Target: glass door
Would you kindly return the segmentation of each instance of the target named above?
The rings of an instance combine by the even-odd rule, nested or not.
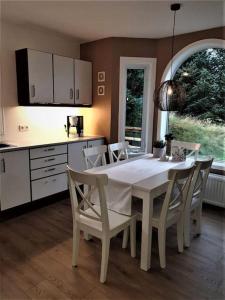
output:
[[[127,68],[126,77],[126,97],[125,120],[125,140],[129,142],[130,148],[130,152],[137,153],[145,151],[145,140],[146,118],[145,114],[146,110],[146,104],[144,92],[145,74],[145,68]]]

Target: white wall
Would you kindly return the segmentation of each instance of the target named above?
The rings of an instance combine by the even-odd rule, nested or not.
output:
[[[50,52],[75,58],[79,58],[80,52],[80,42],[81,41],[59,35],[51,31],[44,31],[40,29],[29,28],[29,26],[12,24],[12,23],[1,22],[1,70],[2,76],[1,87],[1,97],[4,114],[4,135],[2,139],[7,140],[24,140],[26,141],[32,139],[47,139],[55,137],[65,137],[64,125],[66,122],[66,116],[73,114],[80,114],[85,116],[85,123],[87,123],[87,119],[90,114],[92,109],[85,108],[42,107],[26,107],[18,106],[17,95],[16,70],[15,57],[15,49],[30,48]],[[29,131],[22,133],[18,131],[18,125],[29,125]],[[86,125],[84,134],[91,134]]]

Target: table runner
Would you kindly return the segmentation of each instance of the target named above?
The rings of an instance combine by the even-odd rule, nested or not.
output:
[[[87,171],[90,173],[99,174],[107,174],[109,178],[109,182],[106,188],[107,204],[108,208],[117,212],[127,215],[131,215],[131,207],[132,189],[132,185],[142,181],[150,178],[161,173],[168,172],[168,170],[179,166],[183,168],[189,166],[191,161],[179,162],[172,162],[170,161],[166,162],[160,161],[156,158],[153,158],[151,154],[149,154],[141,158],[137,158],[137,160],[129,160],[122,164],[118,165],[118,164],[106,166],[106,168],[95,168]],[[98,203],[97,196],[96,193],[92,198],[93,203]]]

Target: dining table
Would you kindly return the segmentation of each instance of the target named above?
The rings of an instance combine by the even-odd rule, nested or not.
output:
[[[151,256],[152,234],[152,223],[154,199],[166,192],[169,183],[168,176],[168,171],[173,168],[185,168],[193,164],[193,159],[187,159],[184,161],[162,161],[158,158],[154,158],[152,154],[147,154],[128,159],[98,167],[84,171],[93,174],[107,174],[109,179],[109,185],[111,184],[115,185],[116,183],[121,184],[130,188],[131,195],[130,200],[132,202],[133,195],[137,201],[142,201],[142,221],[141,244],[141,251],[140,268],[145,271],[149,270],[151,266]],[[119,186],[118,192],[114,194],[114,199],[118,197],[122,187]],[[121,205],[117,207],[121,210]]]

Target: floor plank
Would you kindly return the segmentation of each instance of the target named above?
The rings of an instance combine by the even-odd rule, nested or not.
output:
[[[156,300],[167,299],[175,300],[180,299],[206,299],[220,300],[225,299],[225,215],[224,210],[215,209],[209,206],[205,207],[203,211],[203,221],[202,236],[192,239],[191,248],[185,250],[182,255],[177,252],[176,232],[174,228],[168,230],[167,239],[167,270],[161,270],[159,265],[156,234],[153,234],[152,267],[148,273],[139,269],[140,257],[140,223],[138,232],[137,259],[130,258],[129,249],[121,249],[121,237],[114,238],[111,244],[107,284],[99,284],[99,276],[101,256],[101,243],[96,239],[87,242],[81,238],[78,268],[71,268],[72,236],[72,221],[70,204],[67,199],[4,221],[0,223],[0,300],[10,299],[14,300],[33,299],[81,299],[90,300],[115,299],[119,300],[134,299],[152,299]]]

